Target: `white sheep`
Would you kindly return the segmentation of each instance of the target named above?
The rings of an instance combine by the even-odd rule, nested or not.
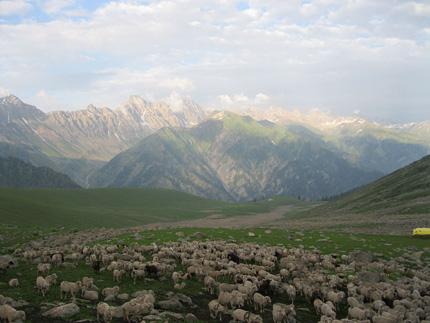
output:
[[[267,306],[268,303],[271,303],[271,300],[269,296],[263,296],[263,295],[259,293],[255,293],[253,296],[254,305],[254,309],[256,310],[259,309],[261,313],[264,311],[264,307]]]
[[[99,296],[97,291],[87,290],[82,290],[82,291],[81,295],[84,299],[94,301],[98,300]]]
[[[143,278],[144,282],[145,283],[146,283],[145,272],[146,274],[145,270],[141,269],[133,269],[131,273],[131,277],[133,278],[134,284],[135,286],[136,284],[137,279],[142,278]]]
[[[99,323],[100,317],[101,316],[102,316],[105,323],[109,323],[112,319],[112,312],[110,307],[107,303],[103,302],[99,302],[97,305],[97,320]]]
[[[117,282],[119,285],[121,281],[121,277],[125,274],[125,270],[123,269],[120,270],[116,269],[113,272],[113,280]]]
[[[82,282],[81,281],[77,281],[76,283],[65,281],[63,281],[60,285],[61,299],[65,298],[67,293],[69,293],[71,294],[71,298],[74,299],[76,294],[82,286]]]
[[[336,313],[329,304],[325,303],[321,305],[321,312],[322,314],[328,316],[326,317],[330,317],[334,319],[336,318]]]
[[[211,276],[206,276],[204,279],[204,287],[205,291],[209,291],[212,296],[215,292],[215,282],[214,278],[210,277]]]
[[[11,306],[6,304],[4,305],[0,305],[0,321],[4,321],[10,323],[11,323],[17,320],[21,321],[25,321],[26,317],[26,315],[24,311],[15,309]]]
[[[43,297],[45,297],[45,294],[49,291],[50,285],[46,280],[46,279],[41,276],[38,276],[36,280],[36,285],[39,292],[41,292]]]
[[[282,323],[287,321],[287,311],[282,307],[277,304],[275,304],[273,305],[272,314],[273,322],[276,323]]]
[[[54,273],[55,274],[47,275],[45,278],[47,282],[51,285],[55,285],[57,282],[57,275]]]
[[[219,313],[219,318],[221,322],[222,320],[222,314],[225,314],[227,309],[218,302],[219,301],[213,300],[208,304],[210,315],[213,319],[216,319]]]
[[[10,279],[8,284],[9,284],[10,287],[15,287],[19,286],[19,282],[17,278],[12,278],[14,279]]]
[[[118,295],[120,289],[119,286],[115,286],[111,288],[108,287],[103,289],[102,291],[102,295],[105,296],[111,295],[115,296]]]
[[[93,285],[94,279],[92,278],[87,277],[83,277],[82,280],[82,286],[87,287],[89,289],[91,289]]]
[[[48,263],[39,263],[37,266],[37,275],[40,276],[46,277],[48,274],[51,268],[51,265]]]
[[[153,310],[154,306],[153,304],[149,303],[137,303],[131,301],[124,303],[121,307],[123,311],[123,319],[130,323],[130,319],[129,315],[132,313],[133,317],[138,317],[143,314],[147,314],[151,312]]]
[[[186,285],[185,282],[181,282],[183,283],[178,284],[180,283],[175,284],[174,287],[175,290],[183,290],[181,289],[185,288]]]

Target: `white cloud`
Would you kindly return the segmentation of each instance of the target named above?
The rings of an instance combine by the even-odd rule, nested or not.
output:
[[[0,16],[7,16],[15,14],[19,15],[23,15],[24,14],[33,8],[33,6],[28,2],[30,1],[22,0],[3,0],[1,1],[0,2]]]
[[[187,92],[195,90],[195,86],[191,79],[187,78],[184,78],[176,77],[174,78],[170,78],[162,80],[156,84],[160,87],[165,87],[171,89],[185,91]]]
[[[216,100],[210,108],[215,109],[228,109],[228,110],[236,108],[243,108],[252,106],[265,107],[272,104],[272,99],[268,96],[262,93],[258,93],[254,98],[250,98],[243,93],[228,95],[227,94],[219,95]]]
[[[12,93],[11,92],[9,89],[6,89],[2,87],[0,87],[0,97],[4,97]]]
[[[276,104],[283,107],[314,108],[329,108],[337,113],[351,113],[356,109],[364,110],[369,107],[383,111],[394,109],[400,110],[406,103],[409,108],[428,106],[430,31],[429,6],[426,2],[397,0],[393,2],[365,0],[357,1],[326,0],[309,2],[298,0],[285,1],[253,0],[242,10],[237,9],[237,2],[227,1],[147,1],[104,1],[95,9],[88,9],[82,1],[66,0],[50,0],[38,3],[49,15],[51,21],[38,21],[36,17],[27,17],[20,23],[7,24],[0,20],[0,69],[0,84],[13,91],[27,93],[28,98],[35,97],[34,88],[42,88],[68,106],[77,106],[85,101],[111,107],[122,102],[131,94],[151,93],[156,97],[167,97],[173,91],[185,96],[191,92],[194,100],[207,106],[261,105]],[[0,1],[0,12],[21,13],[32,12],[30,1]],[[257,93],[270,93],[267,97]]]

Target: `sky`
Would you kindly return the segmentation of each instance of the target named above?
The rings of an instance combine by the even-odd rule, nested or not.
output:
[[[11,93],[44,111],[85,109],[88,104],[115,109],[131,95],[139,95],[151,101],[189,97],[203,107],[210,109],[227,109],[253,106],[264,108],[275,106],[289,110],[298,109],[305,113],[313,109],[320,109],[344,116],[358,114],[401,123],[430,120],[430,1],[368,0],[270,0],[266,1],[254,0],[241,1],[225,0],[108,1],[102,0],[0,0],[0,97]]]

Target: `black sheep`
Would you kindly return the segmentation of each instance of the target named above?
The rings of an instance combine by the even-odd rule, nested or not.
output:
[[[154,275],[157,280],[158,278],[158,270],[157,266],[153,265],[147,265],[146,264],[145,269],[147,273],[149,278],[152,274],[153,277]]]
[[[228,255],[228,260],[231,261],[232,261],[238,264],[239,262],[239,256],[234,252],[230,252]]]

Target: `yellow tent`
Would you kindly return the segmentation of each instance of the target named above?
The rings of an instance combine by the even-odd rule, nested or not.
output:
[[[426,235],[430,236],[430,228],[415,228],[417,229],[413,229],[413,235],[415,236],[419,235],[417,236],[428,236]]]

